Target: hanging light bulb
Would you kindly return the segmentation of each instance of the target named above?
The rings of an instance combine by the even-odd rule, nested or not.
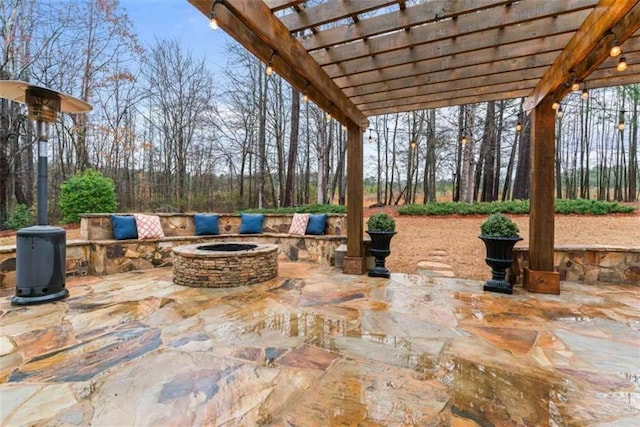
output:
[[[563,113],[562,106],[559,106],[557,112],[557,116],[558,118],[562,118],[563,117]]]
[[[215,3],[214,1],[210,15],[210,17],[209,26],[211,30],[217,30],[218,28],[218,24],[214,8],[215,8],[216,1]]]
[[[273,71],[274,71],[273,68],[272,63],[273,65],[273,57],[275,54],[275,52],[273,50],[271,54],[265,70],[266,75],[268,76],[272,75]]]
[[[309,98],[306,92],[307,91],[305,91],[302,98],[303,102],[306,103],[309,101]]]
[[[465,135],[464,134],[461,140],[462,147],[463,145],[464,147],[467,143],[467,136]]]
[[[571,86],[571,91],[576,92],[580,89],[580,82],[576,80],[576,81],[573,82]]]
[[[612,46],[610,50],[610,56],[612,57],[616,57],[620,55],[621,53],[621,48],[619,43],[617,39],[613,41]]]
[[[326,121],[327,123],[331,121],[332,117],[330,113],[327,113],[326,116]]]
[[[617,71],[622,72],[626,70],[627,69],[627,65],[625,56],[621,56],[616,67]]]
[[[584,88],[581,94],[581,99],[586,100],[588,99],[589,95],[588,90],[585,88]]]
[[[552,104],[552,107],[550,107],[554,110],[557,110],[558,109],[560,105],[557,100],[554,100]]]
[[[415,140],[411,140],[410,145],[411,148],[414,149],[416,148],[417,142]]]
[[[372,135],[371,133],[371,129],[369,129],[370,133],[368,139],[368,143],[372,143],[373,141]]]
[[[520,132],[522,129],[522,125],[520,121],[518,121],[515,127],[516,132]]]
[[[342,131],[345,132],[347,131],[347,129],[346,125],[342,125]]]
[[[624,131],[625,127],[625,125],[624,121],[621,120],[618,124],[618,130],[620,131]]]

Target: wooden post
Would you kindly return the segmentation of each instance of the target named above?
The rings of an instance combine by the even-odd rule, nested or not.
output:
[[[363,133],[360,127],[356,124],[349,120],[347,124],[348,133],[347,148],[347,253],[344,259],[343,270],[344,274],[363,274],[364,270],[363,225]]]
[[[556,111],[552,109],[553,99],[548,95],[537,105],[532,114],[531,139],[531,176],[529,242],[529,265],[524,277],[524,288],[531,292],[559,294],[559,274],[554,271],[554,256],[555,182],[555,115]]]

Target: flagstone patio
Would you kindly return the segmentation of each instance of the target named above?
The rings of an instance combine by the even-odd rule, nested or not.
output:
[[[170,268],[106,276],[68,279],[69,299],[41,306],[11,307],[8,294],[0,299],[0,394],[2,425],[284,425],[307,426],[344,425],[452,425],[456,426],[545,425],[640,426],[640,288],[631,286],[591,285],[563,282],[561,296],[530,294],[517,286],[514,295],[482,293],[482,282],[446,277],[393,274],[390,280],[340,274],[329,266],[281,262],[278,277],[262,284],[230,289],[187,288],[173,284]]]

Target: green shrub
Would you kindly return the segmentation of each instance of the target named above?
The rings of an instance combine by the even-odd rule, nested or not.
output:
[[[265,213],[280,214],[303,213],[310,213],[314,214],[325,213],[346,213],[346,207],[342,205],[318,204],[309,204],[293,207],[271,208],[264,208],[260,209],[256,208],[252,209],[245,209],[240,212],[247,213]]]
[[[105,177],[100,173],[92,170],[88,170],[83,173],[75,175],[62,184],[59,199],[59,207],[63,216],[62,220],[66,223],[72,223],[79,222],[80,218],[79,214],[86,213],[102,213],[115,212],[117,204],[114,182],[109,178]]]
[[[519,230],[516,224],[510,219],[500,213],[493,213],[488,218],[481,226],[481,234],[485,236],[498,237],[518,237]]]
[[[513,214],[528,214],[530,209],[530,204],[528,200],[513,200],[515,201],[495,202],[479,202],[475,203],[459,202],[435,202],[421,205],[417,204],[403,206],[398,208],[398,213],[402,215],[450,215],[455,214],[459,215],[482,214],[487,215],[498,212]],[[633,207],[624,205],[617,202],[577,199],[558,199],[555,203],[555,213],[561,214],[602,215],[616,213],[630,213],[635,210]]]
[[[380,231],[391,232],[395,231],[395,221],[392,217],[385,213],[379,212],[371,215],[367,223],[368,231]]]
[[[3,225],[8,229],[16,230],[33,225],[35,223],[34,218],[34,209],[30,208],[23,204],[19,204],[15,207],[14,211],[6,221]]]

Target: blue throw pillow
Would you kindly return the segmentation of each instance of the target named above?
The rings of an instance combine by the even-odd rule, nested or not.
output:
[[[219,215],[213,214],[194,214],[195,231],[196,235],[219,235]]]
[[[308,222],[306,230],[306,234],[311,235],[323,235],[325,230],[327,218],[327,214],[311,214]]]
[[[114,238],[117,240],[134,239],[138,238],[137,228],[135,218],[134,216],[127,216],[111,215],[111,219]]]
[[[264,215],[262,214],[246,214],[242,213],[241,216],[241,222],[239,234],[262,234]]]

